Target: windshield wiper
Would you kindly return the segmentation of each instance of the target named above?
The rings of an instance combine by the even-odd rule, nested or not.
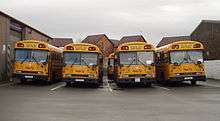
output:
[[[32,57],[37,64],[40,64],[44,66],[43,64],[38,62],[34,56],[32,56]]]
[[[90,67],[87,62],[83,59],[81,57],[81,59],[86,65],[90,70]]]
[[[26,58],[20,63],[23,64],[23,62],[27,60],[28,59],[28,55],[26,55]]]
[[[136,59],[131,60],[133,61],[127,66],[130,67]]]
[[[142,65],[147,67],[147,65],[143,63],[143,62],[138,59],[137,59]]]

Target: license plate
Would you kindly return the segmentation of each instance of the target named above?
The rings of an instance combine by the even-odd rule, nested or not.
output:
[[[194,78],[192,77],[186,77],[183,79],[188,80],[190,80]]]
[[[33,76],[25,76],[25,78],[29,79],[33,79]]]
[[[75,81],[79,82],[83,82],[85,80],[83,79],[75,79]]]
[[[140,78],[135,78],[135,82],[140,82]]]

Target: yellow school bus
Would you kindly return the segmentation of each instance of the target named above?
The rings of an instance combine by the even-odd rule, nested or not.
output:
[[[67,82],[68,85],[71,85],[73,83],[91,83],[97,85],[95,86],[99,86],[102,82],[103,74],[102,75],[103,65],[103,57],[101,52],[99,48],[96,46],[92,44],[84,43],[72,43],[74,44],[69,44],[64,47],[64,51],[63,54],[64,58],[63,75],[63,81]]]
[[[202,43],[196,41],[184,40],[185,41],[180,41],[169,44],[156,49],[156,50],[158,57],[158,68],[157,66],[158,81],[163,82],[175,82],[190,81],[192,85],[196,85],[196,81],[205,81],[206,79],[204,65],[203,56],[203,52],[204,48]]]
[[[114,78],[114,53],[113,53],[109,55],[108,60],[107,74],[109,80],[113,80]]]
[[[19,79],[22,83],[30,80],[35,81],[39,81],[46,82],[47,84],[60,79],[62,78],[62,49],[60,49],[49,44],[41,41],[33,40],[24,40],[16,42],[15,47],[15,58],[14,63],[13,76],[15,79]]]
[[[151,86],[152,82],[154,82],[156,77],[155,61],[154,59],[155,55],[155,50],[153,46],[153,45],[143,42],[129,42],[123,44],[118,47],[115,53],[115,67],[114,65],[115,73],[115,81],[118,86],[122,86],[127,83],[128,84],[129,83],[133,84],[138,83],[144,84],[148,86]]]

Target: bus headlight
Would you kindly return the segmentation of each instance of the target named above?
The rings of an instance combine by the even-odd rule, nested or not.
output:
[[[128,75],[122,75],[122,78],[128,78],[130,76]]]
[[[87,75],[91,78],[91,77],[95,77],[97,75],[93,74],[91,74]]]
[[[16,71],[16,73],[21,73],[23,71]]]
[[[146,74],[146,77],[153,77],[153,75],[151,74]]]
[[[71,74],[66,74],[63,76],[67,77],[71,77]]]
[[[181,75],[179,73],[175,73],[176,77],[177,76]]]
[[[38,72],[38,74],[43,74],[43,72]]]

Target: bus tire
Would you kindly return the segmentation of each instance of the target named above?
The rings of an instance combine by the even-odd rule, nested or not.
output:
[[[23,79],[25,78],[21,79],[20,80],[21,85],[22,84],[26,84],[27,83],[27,79]]]
[[[193,86],[197,85],[197,81],[191,81],[191,85]]]
[[[152,85],[152,83],[150,81],[149,83],[145,83],[146,88],[147,87],[151,87]]]

